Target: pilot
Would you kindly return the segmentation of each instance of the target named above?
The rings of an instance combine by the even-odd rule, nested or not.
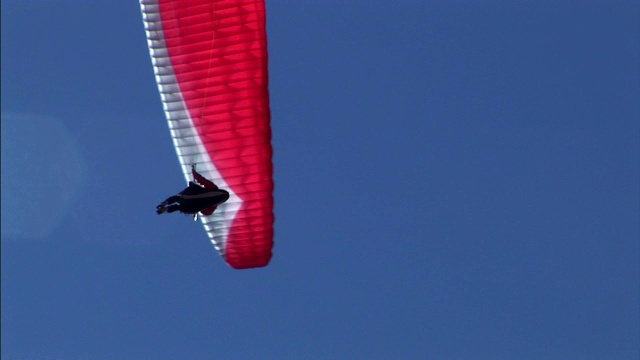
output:
[[[229,192],[218,188],[215,184],[198,173],[193,164],[192,169],[192,174],[195,182],[190,181],[187,188],[176,195],[171,196],[157,206],[156,209],[157,214],[170,213],[177,211],[186,214],[194,216],[194,220],[196,220],[199,212],[206,216],[213,214],[217,207],[229,199]]]

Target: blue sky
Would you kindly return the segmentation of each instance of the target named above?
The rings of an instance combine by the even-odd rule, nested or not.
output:
[[[275,176],[276,243],[272,262],[267,268],[239,271],[229,268],[216,254],[201,225],[183,216],[156,216],[154,205],[184,186],[156,88],[138,4],[130,1],[2,1],[2,359],[638,359],[640,350],[640,30],[637,1],[271,1],[267,3]]]

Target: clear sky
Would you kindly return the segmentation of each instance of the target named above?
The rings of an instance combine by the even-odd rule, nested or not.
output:
[[[226,266],[215,251],[201,225],[184,216],[156,216],[155,204],[185,187],[155,84],[139,7],[136,1],[2,0],[2,302],[2,359],[640,359],[640,22],[638,1],[487,1],[277,0],[267,2],[275,175],[276,223],[274,258],[267,268],[238,271]]]

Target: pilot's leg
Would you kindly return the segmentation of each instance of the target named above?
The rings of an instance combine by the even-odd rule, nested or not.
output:
[[[175,203],[179,201],[179,197],[178,195],[174,195],[166,199],[163,203],[164,205]]]
[[[162,214],[166,212],[172,212],[176,211],[178,206],[180,205],[175,205],[175,204],[175,203],[179,203],[179,196],[175,195],[168,198],[157,206],[156,209],[157,214]],[[168,206],[170,205],[168,204],[174,204],[174,205]],[[168,211],[170,208],[173,210]]]

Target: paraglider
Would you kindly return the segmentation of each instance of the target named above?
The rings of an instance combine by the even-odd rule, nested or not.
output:
[[[229,197],[219,204],[207,203],[208,207],[203,209],[185,209],[189,212],[201,213],[200,219],[214,247],[229,265],[235,268],[249,268],[265,266],[271,260],[273,243],[273,201],[272,156],[269,99],[265,3],[261,0],[140,0],[147,40],[158,88],[173,142],[186,181],[203,184],[196,177],[196,173],[207,179],[220,191],[208,194],[220,200],[224,197],[223,189]],[[179,211],[181,204],[175,202],[176,198],[168,198],[175,201],[159,207],[156,211]],[[198,172],[189,171],[192,164],[198,164]]]
[[[189,181],[188,187],[176,195],[171,196],[157,206],[156,211],[158,215],[165,213],[172,213],[176,211],[186,214],[194,215],[194,220],[197,220],[198,213],[208,216],[212,214],[220,204],[224,203],[229,197],[228,191],[219,188],[212,182],[205,178],[197,172],[194,164],[191,171],[195,181]]]

